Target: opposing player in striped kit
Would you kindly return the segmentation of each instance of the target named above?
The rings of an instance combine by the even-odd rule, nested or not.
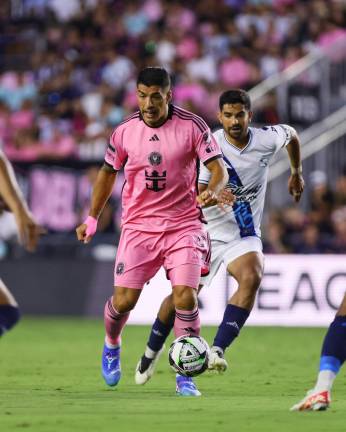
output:
[[[219,118],[222,128],[213,134],[221,148],[229,176],[228,187],[237,198],[231,210],[225,213],[215,205],[205,209],[204,213],[208,223],[207,227],[212,243],[212,261],[209,275],[201,278],[201,285],[209,285],[223,262],[228,273],[234,277],[238,283],[238,288],[230,298],[212,345],[209,365],[209,369],[225,372],[227,365],[224,353],[238,335],[251,312],[263,273],[263,258],[260,225],[263,211],[267,181],[269,162],[273,155],[282,148],[286,148],[290,159],[291,173],[288,182],[288,189],[295,201],[299,201],[304,187],[300,154],[300,143],[296,132],[292,127],[285,125],[268,126],[261,128],[249,127],[252,115],[249,95],[244,90],[236,89],[224,92],[219,98]],[[135,378],[137,384],[144,384],[152,376],[157,359],[165,340],[170,330],[170,324],[174,310],[171,305],[171,297],[167,297],[163,302],[151,332],[146,350],[137,367]],[[211,175],[202,166],[198,181],[200,194],[207,190]],[[146,358],[151,355],[151,362]]]

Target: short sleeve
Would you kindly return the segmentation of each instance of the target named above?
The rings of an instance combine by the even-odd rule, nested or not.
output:
[[[275,153],[280,149],[286,146],[291,140],[295,132],[293,128],[287,125],[283,124],[280,124],[276,125],[267,127],[267,131],[271,134],[273,139],[274,151]]]
[[[203,120],[204,128],[197,126],[196,137],[197,135],[196,142],[196,149],[198,156],[200,160],[204,165],[211,161],[218,158],[222,158],[222,153],[218,144],[212,134],[209,128]]]
[[[117,171],[121,169],[124,165],[126,161],[127,157],[126,151],[124,149],[122,145],[121,135],[118,131],[114,131],[110,138],[110,142],[107,148],[105,156],[105,163],[110,166]]]
[[[198,183],[204,184],[208,184],[211,176],[211,172],[208,170],[204,164],[201,164],[200,167],[199,175],[198,179]]]

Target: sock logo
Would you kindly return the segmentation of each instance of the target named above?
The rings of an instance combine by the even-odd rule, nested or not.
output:
[[[195,329],[191,327],[187,327],[182,329],[187,332],[189,334],[195,334]]]
[[[155,329],[153,329],[152,332],[153,333],[158,336],[162,337],[163,335],[161,332]]]
[[[232,322],[226,322],[226,325],[233,327],[239,332],[240,330],[238,324],[234,321]]]

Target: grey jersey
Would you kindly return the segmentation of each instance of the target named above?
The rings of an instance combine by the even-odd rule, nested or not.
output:
[[[228,141],[222,128],[214,133],[214,137],[219,144],[223,154],[223,158],[229,174],[229,181],[228,186],[236,197],[236,201],[233,208],[228,208],[226,213],[216,206],[209,207],[203,210],[208,223],[207,228],[212,240],[218,240],[224,242],[228,242],[250,236],[261,236],[260,226],[263,212],[268,173],[269,161],[278,150],[288,144],[292,136],[292,128],[282,124],[260,128],[249,128],[249,141],[246,147],[240,150]],[[208,184],[210,177],[210,171],[202,165],[199,177],[199,183]]]

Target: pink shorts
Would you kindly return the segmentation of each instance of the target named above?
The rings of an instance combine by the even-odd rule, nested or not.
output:
[[[159,233],[150,233],[138,231],[130,228],[123,228],[116,257],[114,280],[114,285],[123,287],[140,289],[157,273],[162,265],[165,269],[172,286],[181,285],[197,288],[201,274],[206,274],[209,268],[210,258],[210,241],[208,233],[201,228],[186,229]]]

